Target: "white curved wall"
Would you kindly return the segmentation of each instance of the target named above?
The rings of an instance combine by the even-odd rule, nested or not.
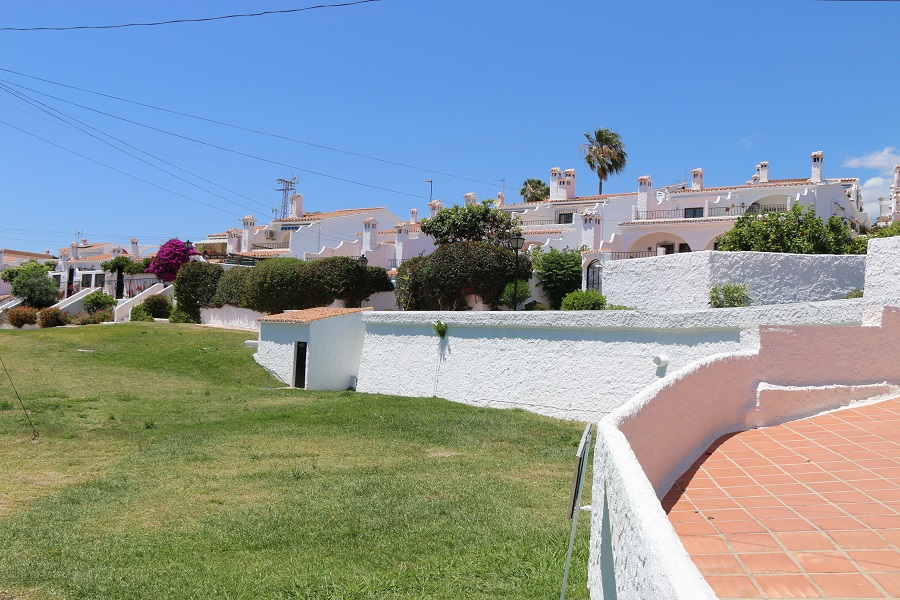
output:
[[[267,314],[249,309],[236,307],[229,305],[225,305],[220,308],[201,308],[201,324],[219,328],[234,329],[259,330],[259,324],[258,319]]]

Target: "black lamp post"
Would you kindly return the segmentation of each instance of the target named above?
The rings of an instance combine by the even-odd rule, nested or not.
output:
[[[510,239],[510,243],[515,252],[515,271],[514,294],[514,311],[518,309],[518,286],[519,264],[519,251],[523,248],[525,240],[520,234]]]
[[[365,283],[365,270],[367,266],[368,262],[367,258],[364,254],[358,257],[357,262],[360,272],[359,282],[360,286],[359,292],[360,294],[359,306],[361,309],[361,304],[363,300],[362,294],[363,292],[363,287]]]

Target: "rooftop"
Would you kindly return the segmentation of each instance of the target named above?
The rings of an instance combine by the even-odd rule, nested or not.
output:
[[[372,310],[372,307],[360,308],[342,308],[320,307],[303,310],[294,310],[279,314],[262,317],[258,319],[260,322],[279,323],[294,323],[301,324],[332,317],[359,312]]]
[[[669,518],[695,564],[720,598],[854,598],[877,599],[900,597],[900,398],[866,406],[850,408],[776,426],[730,434],[716,441],[676,483],[662,501]]]
[[[344,209],[328,212],[309,213],[298,217],[287,217],[274,219],[273,222],[314,222],[320,220],[340,217],[357,215],[384,210],[384,207],[375,207],[371,208]]]

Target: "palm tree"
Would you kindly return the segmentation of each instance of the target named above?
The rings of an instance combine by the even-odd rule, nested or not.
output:
[[[523,183],[519,193],[523,198],[524,202],[541,202],[547,200],[549,198],[550,192],[549,186],[543,181],[539,179],[529,178]]]
[[[587,143],[581,145],[579,149],[589,168],[598,174],[599,182],[599,193],[602,194],[602,184],[609,176],[623,171],[627,161],[627,156],[621,137],[616,133],[608,129],[600,128],[592,134],[584,133]]]

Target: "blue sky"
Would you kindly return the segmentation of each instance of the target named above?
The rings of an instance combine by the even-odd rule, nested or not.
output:
[[[297,143],[162,112],[0,71],[0,84],[27,86],[13,89],[81,121],[94,136],[113,135],[131,152],[194,185],[120,152],[0,89],[0,144],[0,247],[40,251],[68,246],[79,228],[90,241],[158,243],[172,237],[195,239],[239,225],[238,217],[251,212],[265,223],[281,199],[273,180],[297,175],[307,211],[385,205],[403,219],[414,206],[427,215],[428,179],[434,180],[434,196],[450,205],[472,190],[479,198],[494,197],[506,179],[508,201],[516,201],[524,178],[546,178],[551,166],[578,169],[578,195],[596,194],[597,178],[583,163],[577,150],[585,132],[604,126],[622,134],[629,156],[627,170],[605,182],[605,193],[634,191],[639,175],[650,174],[656,185],[681,180],[694,167],[704,167],[706,185],[736,185],[749,179],[757,162],[769,160],[771,178],[808,177],[812,150],[825,151],[825,176],[858,176],[866,182],[866,201],[886,193],[890,168],[900,161],[897,112],[900,3],[796,0],[641,0],[614,2],[518,0],[514,2],[383,0],[357,6],[216,22],[107,30],[47,32],[0,31],[0,68],[303,141]],[[192,18],[310,6],[299,0],[251,0],[133,3],[36,0],[4,3],[0,27],[71,26]],[[62,99],[127,119],[133,123],[64,103]],[[142,125],[201,140],[205,146]],[[84,159],[97,160],[143,181]]]

